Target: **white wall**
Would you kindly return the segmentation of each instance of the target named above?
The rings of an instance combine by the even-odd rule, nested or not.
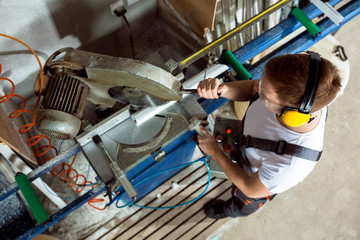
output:
[[[54,51],[64,47],[69,47],[93,50],[97,52],[107,54],[111,53],[116,56],[121,56],[115,45],[122,44],[122,35],[128,34],[127,30],[124,26],[124,21],[111,13],[110,5],[117,0],[0,0],[0,33],[13,36],[23,41],[36,51],[40,58],[42,65]],[[33,96],[33,86],[39,67],[33,55],[23,46],[12,40],[0,37],[0,63],[2,66],[2,73],[0,77],[5,77],[10,79],[16,84],[16,92],[26,98]],[[147,24],[138,24],[156,15],[157,0],[142,0],[129,7],[127,17],[135,33],[140,32]],[[6,93],[10,89],[10,85],[4,81],[0,81],[0,86]],[[128,38],[126,35],[126,40],[128,43]]]

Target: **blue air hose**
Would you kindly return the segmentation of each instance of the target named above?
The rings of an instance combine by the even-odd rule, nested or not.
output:
[[[180,165],[167,169],[163,170],[159,172],[149,176],[143,179],[134,185],[134,187],[148,180],[165,172],[175,169],[184,167],[201,161],[205,164],[207,169],[208,175],[208,181],[207,185],[204,190],[200,195],[193,199],[178,205],[161,207],[152,207],[144,206],[136,204],[132,201],[128,202],[121,206],[118,205],[119,200],[121,200],[121,197],[124,195],[125,191],[121,194],[116,196],[108,205],[109,206],[115,202],[116,200],[116,204],[115,204],[117,208],[123,208],[131,205],[142,208],[149,209],[169,209],[179,207],[193,202],[197,200],[203,196],[206,192],[209,187],[211,179],[211,174],[209,166],[206,160],[210,156],[206,156],[199,159],[195,161]]]

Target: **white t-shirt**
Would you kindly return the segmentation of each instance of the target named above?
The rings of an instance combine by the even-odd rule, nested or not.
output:
[[[254,172],[258,172],[259,177],[262,183],[273,193],[281,193],[293,187],[305,179],[315,166],[316,162],[309,160],[284,154],[280,155],[273,152],[250,148],[245,148],[245,155],[251,163]],[[325,106],[322,110],[321,119],[317,126],[312,131],[305,133],[298,133],[290,130],[281,125],[278,121],[275,114],[268,110],[261,102],[260,98],[251,104],[246,114],[246,118],[244,128],[244,135],[276,141],[283,140],[287,142],[322,152],[323,144],[324,132],[327,108]]]

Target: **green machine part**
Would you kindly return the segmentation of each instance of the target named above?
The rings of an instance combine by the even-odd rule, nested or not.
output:
[[[226,50],[224,51],[223,52],[221,58],[228,64],[232,67],[237,74],[238,78],[239,78],[242,80],[246,80],[251,79],[252,76],[251,75],[245,68],[237,59],[230,50]]]
[[[17,173],[15,177],[16,182],[18,185],[25,199],[37,222],[40,224],[45,221],[49,219],[49,217],[47,213],[43,207],[40,201],[25,174],[21,173]]]
[[[297,20],[301,22],[306,29],[310,32],[313,37],[316,37],[318,33],[322,32],[321,31],[317,25],[310,20],[307,16],[300,8],[296,7],[291,11],[291,13]]]

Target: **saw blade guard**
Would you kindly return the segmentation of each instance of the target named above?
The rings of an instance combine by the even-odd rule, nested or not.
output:
[[[178,101],[182,99],[180,94],[181,84],[172,74],[160,68],[145,62],[137,60],[118,57],[114,57],[76,50],[66,52],[65,61],[77,63],[84,66],[86,71],[87,79],[83,79],[90,88],[88,99],[96,104],[102,104],[108,107],[112,107],[118,96],[121,96],[124,101],[132,102],[134,98],[139,98],[147,95],[151,96],[151,101],[155,101],[155,105],[159,104],[156,98],[164,102],[169,101]],[[112,89],[113,96],[110,96],[109,89]]]
[[[113,108],[117,101],[127,105],[133,106],[137,109],[152,106],[158,106],[170,101],[179,101],[183,98],[180,91],[181,83],[172,74],[160,68],[145,62],[132,59],[104,55],[68,48],[57,50],[46,62],[44,68],[44,72],[46,81],[41,92],[45,95],[39,111],[40,116],[37,123],[37,127],[41,132],[54,138],[67,139],[73,139],[80,131],[82,117],[87,99],[94,104],[99,110]],[[39,77],[34,86],[35,92],[39,92]]]

